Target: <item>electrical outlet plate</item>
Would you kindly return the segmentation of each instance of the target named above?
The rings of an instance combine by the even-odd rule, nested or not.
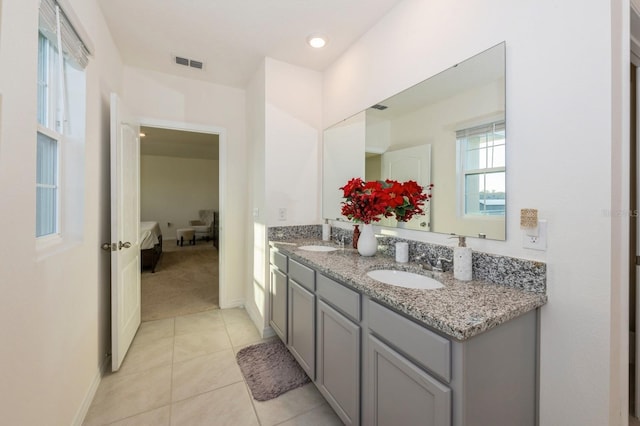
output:
[[[547,247],[547,224],[546,220],[538,220],[538,236],[533,236],[527,235],[527,231],[523,231],[523,247],[529,249],[545,251]]]
[[[287,219],[287,209],[282,207],[278,209],[278,220],[281,221],[286,221]]]

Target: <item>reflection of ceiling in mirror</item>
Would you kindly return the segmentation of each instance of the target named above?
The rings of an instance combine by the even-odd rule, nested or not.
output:
[[[367,117],[374,117],[391,120],[425,106],[448,98],[471,89],[497,80],[504,79],[504,44],[499,44],[454,66],[383,101],[377,103],[389,107],[383,111],[372,107],[367,110]]]

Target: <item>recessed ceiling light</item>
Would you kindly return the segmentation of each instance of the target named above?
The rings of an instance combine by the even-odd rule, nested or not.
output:
[[[324,47],[327,43],[327,38],[324,36],[315,34],[308,37],[307,38],[307,42],[310,46],[314,48],[319,48],[317,49]]]
[[[147,135],[143,132],[140,132],[139,135],[140,137],[144,137]]]

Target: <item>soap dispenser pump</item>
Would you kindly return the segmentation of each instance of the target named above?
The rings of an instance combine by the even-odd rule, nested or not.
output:
[[[472,280],[472,249],[466,246],[466,237],[457,235],[450,238],[458,238],[458,246],[453,248],[453,262],[454,278],[461,281],[468,281]]]

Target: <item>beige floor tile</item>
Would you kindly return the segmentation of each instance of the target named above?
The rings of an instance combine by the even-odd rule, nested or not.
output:
[[[310,383],[299,388],[290,391],[274,399],[267,401],[253,401],[257,413],[262,426],[267,426],[276,425],[282,422],[293,418],[325,403],[324,399],[312,383]]]
[[[173,337],[174,334],[175,322],[173,317],[168,319],[142,322],[134,339],[134,343],[138,344],[168,337]]]
[[[171,382],[171,365],[155,368],[141,372],[123,375],[118,373],[110,374],[102,379],[86,418],[85,425],[103,425],[170,404]]]
[[[170,365],[173,359],[174,341],[174,337],[167,337],[154,340],[146,339],[141,342],[137,340],[132,344],[126,356],[118,374],[127,374],[139,372],[164,365]]]
[[[253,342],[244,344],[236,345],[233,346],[233,350],[236,355],[241,349],[242,349],[246,347],[261,343],[265,343],[275,341],[273,340],[280,339],[276,336],[272,336],[267,338],[263,338],[258,341]]]
[[[172,401],[177,401],[223,387],[233,383],[243,382],[243,378],[240,370],[237,364],[233,351],[229,349],[198,357],[187,361],[174,364],[173,370],[172,391]]]
[[[175,336],[174,341],[174,363],[185,361],[203,355],[227,349],[231,349],[231,343],[226,331],[222,328],[211,331],[193,333]]]
[[[208,426],[212,425],[221,426],[250,426],[259,424],[255,415],[246,387],[244,383],[236,383],[223,388],[202,394],[173,404],[172,408],[171,425],[176,426]]]
[[[629,426],[640,426],[640,420],[632,416],[630,416],[629,419]]]
[[[175,322],[175,335],[181,335],[199,332],[210,331],[220,329],[224,329],[225,325],[219,310],[211,310],[203,312],[184,316],[176,317]]]
[[[233,346],[244,346],[255,343],[260,342],[262,338],[255,326],[252,322],[247,322],[241,321],[227,324],[227,330]]]
[[[326,403],[322,405],[296,417],[292,419],[279,424],[278,426],[341,426],[344,424],[329,405]]]
[[[250,318],[245,309],[241,308],[234,308],[230,309],[224,309],[220,310],[221,313],[224,320],[227,325],[240,322],[247,322],[252,323]]]
[[[170,426],[171,405],[168,405],[163,407],[137,415],[112,423],[108,426]]]

